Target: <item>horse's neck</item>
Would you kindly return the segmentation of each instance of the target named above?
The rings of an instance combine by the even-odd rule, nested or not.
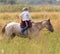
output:
[[[38,22],[37,24],[36,22],[36,26],[40,31],[43,27],[44,28],[42,24],[42,22]]]

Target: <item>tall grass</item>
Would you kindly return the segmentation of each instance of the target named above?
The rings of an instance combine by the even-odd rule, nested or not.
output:
[[[54,28],[54,32],[52,33],[48,31],[45,29],[41,30],[39,34],[39,37],[38,35],[34,37],[30,40],[27,38],[22,38],[17,36],[8,43],[6,43],[5,39],[6,41],[6,37],[5,33],[3,37],[1,33],[1,31],[2,27],[6,24],[13,21],[18,22],[20,22],[19,15],[21,13],[17,12],[11,13],[4,12],[6,13],[0,13],[0,39],[1,39],[0,42],[0,54],[60,54],[60,12],[31,12],[32,17],[34,22],[40,21],[46,19],[50,18],[52,24]],[[1,36],[3,38],[2,40],[1,38]]]

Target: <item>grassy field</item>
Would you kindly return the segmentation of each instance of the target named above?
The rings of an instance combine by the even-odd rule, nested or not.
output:
[[[0,54],[60,54],[60,12],[31,12],[32,17],[34,22],[40,21],[46,19],[50,18],[52,24],[54,28],[54,32],[52,33],[48,31],[45,29],[44,28],[41,32],[40,30],[39,36],[36,36],[36,39],[34,36],[30,41],[28,38],[24,38],[18,37],[17,36],[8,43],[6,43],[5,39],[6,41],[6,37],[5,33],[4,36],[2,36],[1,31],[2,27],[6,24],[13,21],[18,22],[20,22],[19,15],[21,13],[17,12],[11,13],[13,12],[9,13],[11,12],[7,13],[7,12],[4,13],[0,13]]]
[[[49,12],[60,12],[60,6],[56,6],[48,5],[35,5],[37,6],[32,5],[28,5],[24,4],[26,5],[0,5],[0,12],[21,12],[23,7],[28,7],[31,12],[39,12],[40,10],[40,12],[44,11]]]

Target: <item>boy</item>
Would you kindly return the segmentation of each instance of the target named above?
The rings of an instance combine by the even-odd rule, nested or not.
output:
[[[21,13],[19,18],[21,19],[21,34],[23,35],[25,30],[29,27],[30,24],[32,19],[28,9],[29,8],[25,7],[23,8],[23,12]],[[25,26],[25,27],[22,26],[26,25]]]

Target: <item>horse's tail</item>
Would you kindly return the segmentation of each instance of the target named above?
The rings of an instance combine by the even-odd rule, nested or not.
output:
[[[5,28],[7,24],[2,28],[2,33],[5,33]]]

